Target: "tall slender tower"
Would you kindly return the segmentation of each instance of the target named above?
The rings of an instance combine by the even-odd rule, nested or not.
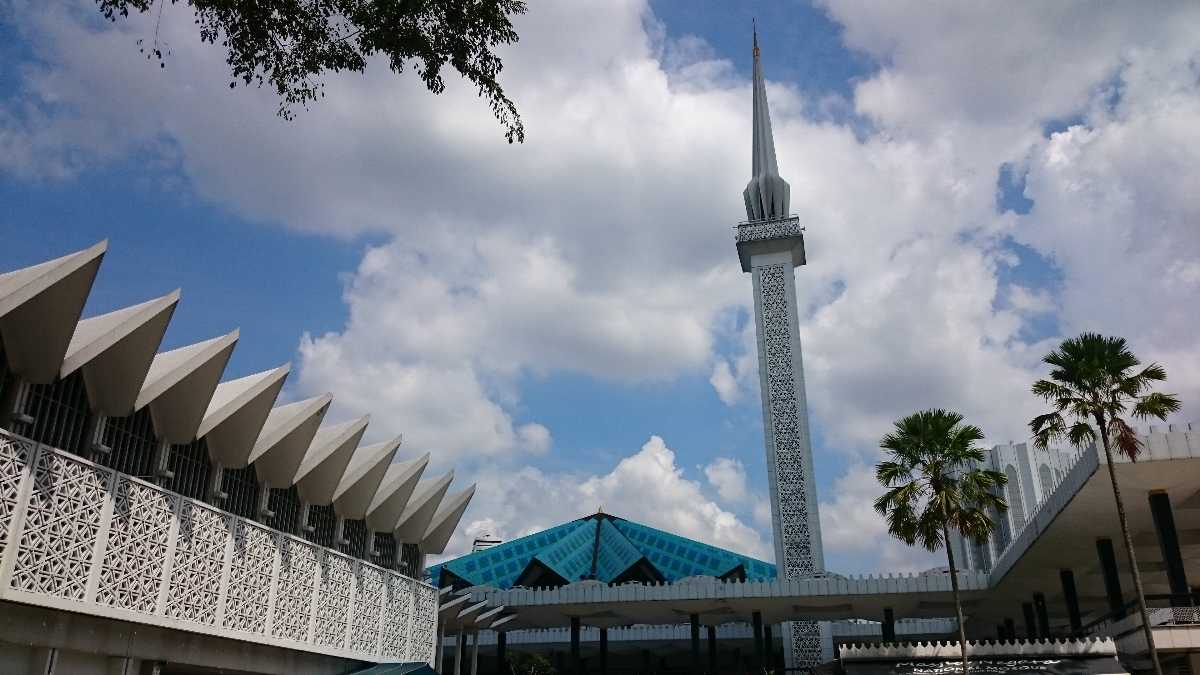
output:
[[[753,275],[754,305],[764,429],[776,562],[780,577],[788,580],[820,575],[824,570],[799,331],[794,268],[806,264],[803,231],[797,218],[789,214],[790,186],[779,176],[756,32],[753,50],[753,124],[752,177],[744,192],[747,220],[737,226],[736,239],[742,270]],[[818,624],[806,621],[790,623],[783,631],[789,668],[818,664],[821,654],[821,640]]]

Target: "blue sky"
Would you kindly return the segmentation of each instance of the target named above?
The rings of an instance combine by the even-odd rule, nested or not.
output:
[[[531,134],[525,146],[507,147],[484,105],[455,83],[437,99],[375,63],[365,76],[331,78],[328,101],[289,123],[276,119],[270,92],[216,86],[227,78],[220,53],[193,40],[181,7],[165,18],[173,53],[165,72],[140,70],[132,48],[144,25],[99,25],[87,11],[39,10],[19,25],[0,21],[0,228],[5,234],[0,269],[26,265],[110,238],[111,244],[86,315],[184,288],[164,348],[242,329],[227,377],[294,362],[287,397],[333,390],[337,414],[373,413],[373,436],[405,431],[410,456],[426,451],[482,488],[453,547],[486,530],[508,537],[605,507],[608,511],[769,558],[765,475],[747,282],[726,229],[738,220],[749,161],[749,28],[758,17],[783,175],[793,184],[793,207],[809,224],[810,265],[798,272],[828,564],[843,571],[920,568],[938,560],[887,542],[869,508],[874,441],[898,415],[929,404],[961,408],[995,440],[1018,439],[1035,404],[1024,393],[1052,339],[1084,328],[1125,331],[1142,352],[1165,362],[1185,396],[1200,388],[1194,318],[1174,316],[1200,284],[1194,214],[1183,187],[1143,180],[1157,170],[1190,177],[1199,162],[1185,144],[1197,90],[1186,66],[1195,50],[1173,32],[1187,4],[1136,17],[1071,8],[1011,12],[1012,39],[995,36],[993,10],[865,9],[852,2],[582,2],[533,4],[504,74]],[[1124,284],[1095,268],[1119,264],[1141,280]],[[1073,58],[1046,74],[1047,43]],[[1172,147],[1159,167],[1142,150]],[[1079,237],[1100,235],[1093,251],[1080,252]],[[1072,22],[1104,36],[1085,40]],[[1137,128],[1143,149],[1127,141]]]

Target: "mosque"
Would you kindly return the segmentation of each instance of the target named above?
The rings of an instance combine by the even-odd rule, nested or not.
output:
[[[987,543],[955,540],[969,643],[958,645],[949,577],[943,568],[912,575],[844,576],[825,570],[814,477],[794,274],[806,261],[803,226],[789,211],[789,185],[778,172],[759,48],[754,40],[752,177],[743,194],[748,218],[734,229],[741,269],[752,277],[775,561],[763,561],[600,512],[426,568],[426,555],[442,553],[472,499],[474,486],[452,492],[453,473],[426,478],[429,455],[412,456],[397,437],[368,443],[369,419],[326,420],[333,394],[282,401],[287,364],[234,378],[225,373],[238,332],[159,352],[180,292],[97,316],[80,318],[108,243],[0,276],[0,673],[83,673],[508,673],[509,658],[544,658],[560,673],[710,673],[842,671],[851,675],[927,675],[952,672],[965,647],[979,673],[1102,674],[1149,671],[1152,648],[1170,675],[1200,674],[1200,431],[1187,426],[1146,429],[1144,458],[1108,465],[1094,447],[1044,452],[1020,442],[995,447],[986,462],[1010,477],[999,533]],[[1109,483],[1114,472],[1121,483],[1150,611],[1152,646],[1130,608],[1131,568],[1112,541],[1120,539]]]

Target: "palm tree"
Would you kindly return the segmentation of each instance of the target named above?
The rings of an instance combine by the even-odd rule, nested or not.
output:
[[[1153,383],[1166,380],[1166,371],[1156,363],[1136,371],[1141,363],[1129,349],[1124,338],[1085,333],[1075,338],[1064,340],[1058,348],[1043,358],[1043,362],[1053,367],[1048,378],[1036,381],[1031,391],[1054,406],[1052,412],[1035,417],[1030,423],[1036,448],[1046,449],[1051,442],[1065,438],[1077,447],[1095,443],[1097,429],[1106,458],[1119,520],[1144,631],[1156,675],[1163,673],[1154,646],[1141,577],[1137,565],[1117,476],[1113,466],[1112,445],[1132,461],[1136,461],[1143,444],[1123,417],[1128,412],[1138,419],[1156,418],[1162,420],[1181,407],[1177,396],[1149,391]]]
[[[887,518],[889,533],[909,545],[920,544],[931,552],[944,545],[949,565],[961,646],[963,675],[968,673],[968,656],[957,572],[949,531],[956,530],[965,538],[985,542],[995,525],[988,514],[990,510],[1001,513],[1008,510],[1006,502],[997,492],[1008,480],[1004,473],[979,468],[986,456],[975,444],[984,438],[982,431],[976,426],[963,424],[963,415],[940,409],[917,412],[895,422],[894,429],[881,440],[880,445],[890,456],[876,467],[876,479],[888,490],[874,502],[874,509]]]

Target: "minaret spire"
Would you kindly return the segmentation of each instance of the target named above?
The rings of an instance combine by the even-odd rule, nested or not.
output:
[[[744,192],[748,221],[785,218],[789,215],[790,185],[779,176],[760,54],[755,23],[753,30],[753,131],[752,154],[752,177]]]

